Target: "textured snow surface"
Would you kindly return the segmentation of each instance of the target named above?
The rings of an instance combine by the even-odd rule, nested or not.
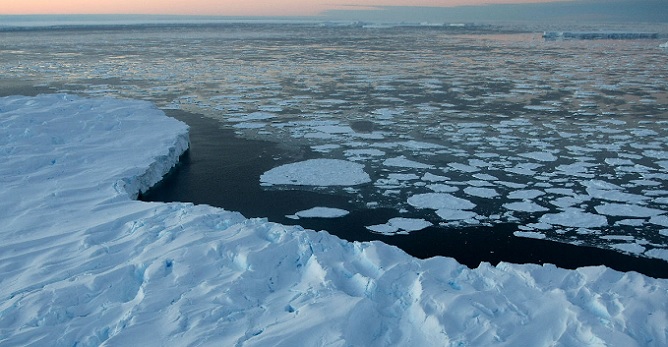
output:
[[[499,264],[496,268],[485,263],[472,271],[449,258],[415,259],[381,242],[349,243],[325,233],[270,223],[262,219],[246,219],[238,213],[184,203],[145,203],[130,198],[155,182],[175,163],[188,144],[187,126],[165,116],[146,102],[51,95],[47,96],[0,98],[0,205],[0,345],[111,346],[176,346],[199,345],[232,346],[385,346],[389,345],[440,346],[663,346],[668,345],[668,281],[599,267],[565,270],[551,266]],[[449,195],[414,196],[413,203],[434,209],[448,208],[453,200]],[[458,208],[467,209],[467,203],[455,201]],[[405,227],[416,221],[395,221]],[[572,213],[558,217],[589,217]]]

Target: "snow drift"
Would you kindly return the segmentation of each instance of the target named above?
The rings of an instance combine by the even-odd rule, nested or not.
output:
[[[484,263],[472,271],[449,258],[415,259],[393,247],[378,242],[348,243],[328,234],[280,225],[215,208],[182,203],[145,203],[131,198],[156,182],[175,164],[188,145],[187,125],[169,118],[146,102],[106,99],[87,99],[65,95],[0,98],[0,207],[0,345],[56,345],[61,346],[124,345],[319,346],[449,345],[554,346],[662,346],[668,344],[668,281],[599,267],[565,270],[550,266],[500,264],[494,267]]]

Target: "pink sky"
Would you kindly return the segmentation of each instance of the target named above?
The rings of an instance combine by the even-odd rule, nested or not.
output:
[[[531,3],[555,1],[556,0],[364,0],[360,1],[356,0],[0,0],[0,14],[166,14],[199,15],[250,16],[305,16],[316,15],[324,11],[334,9],[354,9],[354,6],[432,6],[441,7],[469,5],[512,3]]]

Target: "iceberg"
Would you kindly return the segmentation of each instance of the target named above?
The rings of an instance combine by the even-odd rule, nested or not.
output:
[[[329,234],[271,223],[264,219],[247,219],[238,213],[204,205],[142,202],[132,199],[166,174],[188,147],[188,127],[143,101],[83,98],[69,95],[43,95],[35,97],[16,96],[0,98],[0,205],[0,336],[0,345],[112,346],[133,345],[307,346],[464,345],[490,346],[549,345],[666,346],[668,338],[666,334],[668,281],[631,272],[623,273],[601,266],[567,270],[550,265],[483,264],[472,270],[447,257],[418,260],[394,247],[378,242],[347,242]],[[424,208],[470,207],[468,202],[442,194],[414,196],[411,202]],[[411,229],[419,220],[395,219],[392,225]],[[521,233],[525,237],[541,237],[537,234]]]

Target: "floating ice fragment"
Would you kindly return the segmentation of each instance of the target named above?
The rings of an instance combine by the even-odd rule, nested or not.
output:
[[[526,200],[534,199],[545,194],[543,191],[534,189],[528,189],[526,190],[518,190],[510,192],[507,197],[509,199],[528,199]]]
[[[524,231],[516,231],[512,233],[514,234],[513,235],[517,237],[521,237],[539,239],[545,239],[546,235],[543,234],[538,232]]]
[[[668,216],[666,215],[657,215],[659,216],[654,216],[650,218],[649,222],[653,224],[659,225],[664,227],[668,227]]]
[[[264,185],[292,185],[315,186],[349,186],[367,183],[371,181],[370,177],[364,170],[364,165],[348,161],[336,159],[313,159],[284,165],[272,169],[261,175],[260,182]]]
[[[425,173],[421,179],[425,181],[432,182],[440,182],[449,180],[450,178],[445,176],[435,175],[431,173],[427,172],[428,173]]]
[[[407,159],[403,156],[398,156],[400,157],[390,158],[386,159],[382,164],[386,166],[399,167],[409,168],[422,169],[430,169],[434,167],[431,165],[425,164]]]
[[[301,211],[295,213],[296,216],[302,218],[335,218],[342,217],[350,213],[348,211],[343,209],[324,207],[315,207],[310,209]]]
[[[610,246],[613,248],[618,249],[624,252],[630,253],[633,254],[641,254],[644,252],[646,248],[638,244],[634,243],[624,243],[622,244],[614,244]]]
[[[630,204],[608,203],[603,204],[595,207],[595,210],[600,214],[611,216],[616,216],[641,217],[650,217],[659,215],[667,212],[662,210],[636,205]]]
[[[548,211],[548,209],[542,206],[530,201],[523,201],[519,202],[515,202],[503,204],[503,207],[509,210],[513,210],[514,211],[531,213]]]
[[[458,163],[450,163],[447,165],[451,168],[461,172],[470,173],[479,171],[479,168],[472,166],[464,164]]]
[[[495,189],[489,188],[472,187],[468,187],[464,189],[464,192],[469,195],[484,198],[491,198],[498,197],[499,195]]]
[[[471,211],[455,209],[440,209],[435,212],[440,218],[446,221],[465,220],[470,220],[475,219],[479,215],[476,213]]]
[[[473,209],[476,205],[467,200],[453,196],[453,195],[445,193],[426,193],[412,196],[408,199],[408,203],[412,206],[419,209],[432,209],[436,210],[445,209],[459,209],[464,210]]]
[[[555,161],[559,158],[548,152],[528,152],[530,153],[526,153],[518,154],[521,156],[527,158],[533,159],[539,161],[546,162],[550,162]]]
[[[605,216],[590,213],[574,208],[568,208],[563,212],[550,214],[546,214],[540,217],[539,222],[555,225],[578,228],[596,228],[606,226],[608,222]]]
[[[386,224],[381,224],[365,227],[370,231],[382,234],[391,235],[400,232],[407,232],[418,231],[426,228],[433,225],[432,223],[422,219],[405,218],[401,217],[391,218]]]
[[[455,192],[459,190],[459,188],[454,186],[443,184],[431,184],[426,186],[426,187],[434,192],[441,193],[450,193]]]

